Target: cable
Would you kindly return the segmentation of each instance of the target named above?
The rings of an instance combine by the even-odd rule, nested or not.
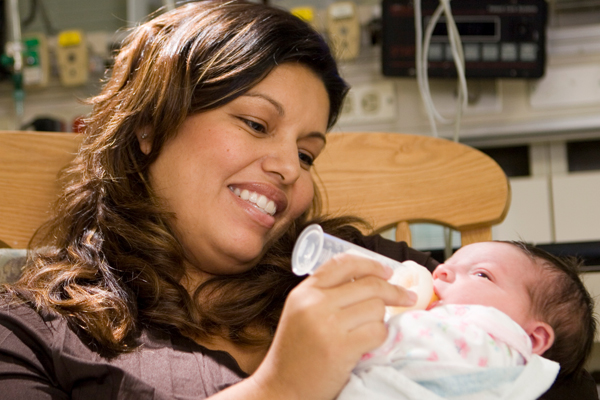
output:
[[[426,29],[424,44],[422,34],[421,17],[418,22],[419,25],[417,39],[417,50],[418,54],[416,62],[417,64],[417,76],[421,97],[424,103],[433,134],[436,138],[438,136],[436,120],[445,123],[449,123],[449,121],[439,114],[433,102],[429,85],[428,72],[428,60],[429,44],[432,34],[430,34],[438,20],[442,10],[439,6],[433,14]],[[415,10],[417,10],[417,4],[415,4]],[[414,22],[417,24],[416,17]],[[420,9],[420,0],[419,7]]]
[[[453,122],[444,117],[438,112],[432,99],[429,85],[428,68],[428,58],[429,48],[434,29],[440,18],[443,12],[445,16],[447,31],[453,58],[458,77],[458,94],[456,114],[454,119],[454,140],[458,142],[459,138],[460,125],[462,113],[467,104],[467,88],[464,63],[464,54],[459,33],[450,8],[449,0],[440,0],[440,3],[432,15],[428,23],[424,36],[423,37],[422,18],[422,9],[420,0],[414,0],[416,49],[415,54],[416,58],[415,62],[416,66],[417,81],[422,100],[424,104],[433,135],[438,136],[436,121],[447,124]]]
[[[57,33],[57,31],[53,26],[48,15],[46,6],[45,5],[44,0],[39,0],[39,7],[44,25],[47,33],[49,35],[53,35]]]
[[[21,25],[23,29],[24,28],[30,25],[35,19],[37,12],[37,0],[30,0],[29,8],[29,12],[26,18],[21,21]]]
[[[458,94],[454,130],[454,141],[459,142],[460,124],[463,110],[468,106],[468,92],[465,73],[465,68],[464,53],[459,32],[452,14],[449,2],[451,0],[441,0],[447,20],[447,26],[450,28],[449,33],[449,37],[458,77]]]

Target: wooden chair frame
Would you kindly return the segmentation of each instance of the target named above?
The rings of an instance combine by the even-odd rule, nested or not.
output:
[[[328,133],[326,148],[316,161],[314,168],[315,179],[323,194],[324,209],[332,214],[345,213],[356,215],[368,220],[379,232],[396,226],[396,240],[411,243],[409,224],[420,222],[433,223],[449,227],[460,232],[462,245],[492,239],[491,227],[505,219],[510,203],[510,185],[505,173],[495,161],[483,153],[471,147],[448,140],[419,135],[388,133],[362,132],[345,133]]]
[[[56,200],[58,194],[57,173],[73,159],[82,139],[78,134],[65,133],[31,132],[19,131],[0,131],[0,246],[3,242],[11,248],[25,248],[36,229],[49,218],[50,205]]]

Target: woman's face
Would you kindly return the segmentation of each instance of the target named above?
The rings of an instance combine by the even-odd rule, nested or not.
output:
[[[310,169],[312,161],[324,148],[329,111],[329,100],[324,84],[311,70],[299,64],[284,64],[277,67],[263,80],[245,94],[219,108],[188,117],[174,137],[166,143],[150,169],[151,185],[168,210],[175,214],[171,224],[185,249],[189,275],[226,274],[243,272],[254,266],[271,243],[281,236],[293,220],[309,208],[314,194]],[[149,152],[149,144],[141,140],[143,152]]]

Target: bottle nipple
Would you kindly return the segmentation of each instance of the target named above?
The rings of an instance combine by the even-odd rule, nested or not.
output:
[[[417,301],[413,306],[405,307],[388,307],[388,312],[392,315],[411,310],[423,310],[427,309],[432,305],[439,300],[433,289],[433,278],[429,270],[413,261],[403,261],[404,268],[399,268],[395,270],[393,275],[388,281],[416,293],[418,297]]]

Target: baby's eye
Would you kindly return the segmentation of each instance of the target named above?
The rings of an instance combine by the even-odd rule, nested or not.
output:
[[[244,123],[249,126],[252,130],[263,133],[267,132],[265,126],[257,122],[251,120],[245,119],[243,119]]]
[[[490,280],[490,278],[486,273],[482,272],[477,272],[475,275],[479,277],[483,277],[482,278]]]
[[[308,154],[307,153],[299,152],[298,154],[301,162],[309,167],[313,165],[314,161],[314,158]]]

